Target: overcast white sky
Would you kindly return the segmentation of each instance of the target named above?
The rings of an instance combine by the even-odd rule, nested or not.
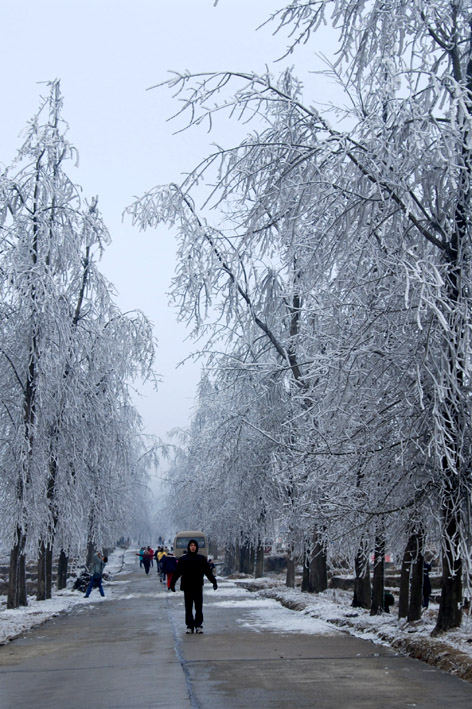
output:
[[[273,26],[256,32],[256,27],[272,13],[287,3],[282,0],[220,0],[215,7],[214,0],[37,0],[0,0],[2,91],[3,108],[0,117],[0,166],[9,164],[21,142],[19,135],[39,105],[40,95],[46,95],[46,88],[37,83],[60,78],[64,100],[64,117],[70,125],[69,137],[81,155],[79,169],[69,168],[69,177],[82,186],[85,197],[99,195],[99,204],[113,241],[102,262],[102,270],[116,288],[118,305],[124,310],[139,308],[153,321],[159,345],[156,368],[164,377],[157,393],[147,392],[144,400],[137,402],[148,431],[164,437],[171,428],[186,426],[198,379],[198,368],[189,364],[176,370],[177,364],[195,347],[184,341],[187,334],[168,307],[166,295],[174,268],[173,237],[165,230],[142,233],[120,218],[127,205],[154,185],[177,181],[205,152],[205,144],[190,131],[173,137],[176,125],[165,122],[177,108],[168,90],[145,90],[166,79],[169,70],[209,71],[230,69],[262,71],[279,56],[287,41],[283,36],[272,37]],[[276,74],[289,62],[306,73],[317,49],[327,50],[320,45],[304,52],[300,64],[294,59],[272,67]],[[229,125],[227,145],[232,144]]]

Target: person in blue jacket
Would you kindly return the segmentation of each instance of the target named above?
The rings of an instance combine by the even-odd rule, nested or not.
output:
[[[89,597],[91,592],[94,587],[98,587],[101,596],[104,597],[105,595],[103,590],[102,581],[102,577],[104,568],[108,560],[107,556],[102,556],[98,551],[94,556],[92,567],[92,574],[85,594],[85,598]]]
[[[203,602],[203,590],[204,576],[206,576],[213,585],[214,590],[217,590],[217,582],[204,555],[198,553],[198,543],[194,538],[188,541],[187,552],[178,561],[176,570],[173,575],[170,586],[171,591],[175,592],[175,585],[178,579],[181,578],[181,589],[184,593],[185,611],[185,620],[187,628],[187,633],[199,633],[203,632],[203,614],[202,610]],[[195,608],[195,616],[192,609]]]
[[[171,586],[172,577],[176,570],[178,561],[172,552],[168,552],[164,557],[163,555],[161,562],[163,574],[167,577],[167,589],[169,590]]]

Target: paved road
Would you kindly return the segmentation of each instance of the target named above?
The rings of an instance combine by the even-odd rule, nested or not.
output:
[[[296,708],[337,709],[417,707],[428,709],[472,707],[472,686],[417,661],[397,656],[390,650],[351,637],[313,621],[311,628],[299,613],[280,608],[276,602],[258,598],[223,581],[217,593],[210,588],[204,593],[205,634],[187,636],[184,631],[182,594],[168,592],[158,581],[154,570],[147,576],[136,566],[132,566],[109,591],[105,600],[92,596],[89,602],[0,648],[0,709],[84,709],[91,706],[101,709],[171,709]],[[297,625],[301,628],[295,632],[286,632]]]

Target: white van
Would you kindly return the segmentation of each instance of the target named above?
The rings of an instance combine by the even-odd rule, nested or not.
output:
[[[174,554],[176,558],[178,558],[187,552],[188,544],[191,539],[195,539],[198,544],[198,553],[202,554],[208,558],[208,548],[206,535],[201,531],[182,531],[177,533],[174,539]]]

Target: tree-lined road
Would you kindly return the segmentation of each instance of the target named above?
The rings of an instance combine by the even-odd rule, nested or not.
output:
[[[258,708],[316,707],[320,709],[392,707],[464,708],[472,706],[472,686],[419,662],[395,655],[392,651],[334,630],[329,634],[289,633],[261,621],[259,612],[271,613],[266,603],[228,583],[221,583],[216,593],[209,586],[204,599],[205,633],[200,636],[185,634],[183,601],[182,593],[171,594],[158,582],[154,568],[148,576],[134,567],[112,588],[104,586],[109,598],[91,597],[89,605],[79,605],[73,612],[52,620],[23,637],[0,648],[0,709],[82,709],[87,706],[103,709],[150,709],[154,707],[216,709],[254,706]],[[276,608],[273,615],[293,614],[294,622],[301,619],[297,612]]]

